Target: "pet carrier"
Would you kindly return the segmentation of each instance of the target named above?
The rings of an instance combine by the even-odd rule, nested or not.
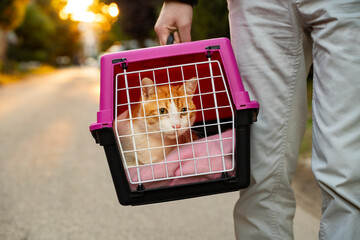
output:
[[[221,38],[113,53],[104,55],[101,59],[101,72],[100,109],[97,114],[97,122],[90,125],[90,130],[97,143],[104,147],[113,180],[119,201],[122,205],[136,205],[168,201],[238,190],[249,186],[250,170],[249,150],[250,126],[256,119],[259,106],[256,101],[250,101],[248,93],[244,90],[229,39]]]

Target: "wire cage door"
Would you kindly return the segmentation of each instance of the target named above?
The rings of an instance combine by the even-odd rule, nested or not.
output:
[[[130,184],[140,184],[149,187],[169,186],[199,181],[198,176],[212,175],[201,179],[216,178],[215,173],[230,173],[234,170],[235,162],[234,155],[235,151],[234,144],[235,134],[233,130],[235,126],[235,114],[225,79],[219,62],[210,60],[206,61],[130,72],[126,70],[116,76],[115,113],[117,117],[115,128],[116,135],[123,162]],[[154,96],[147,97],[149,90]]]

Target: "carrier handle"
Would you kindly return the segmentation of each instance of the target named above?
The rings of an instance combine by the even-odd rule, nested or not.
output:
[[[171,33],[170,34],[167,39],[166,45],[170,45],[173,44],[174,40],[174,33],[173,32]]]

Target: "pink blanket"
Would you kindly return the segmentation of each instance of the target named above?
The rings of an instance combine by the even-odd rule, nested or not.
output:
[[[222,172],[227,171],[231,175],[233,175],[233,170],[232,151],[232,129],[221,133],[221,142],[219,134],[208,137],[206,142],[205,138],[199,139],[192,144],[180,146],[179,149],[175,149],[167,155],[165,160],[152,166],[148,165],[128,168],[129,172],[128,178],[133,182],[138,182],[139,176],[141,180],[146,182],[142,184],[147,188],[154,188],[184,184],[209,180],[219,178]],[[130,184],[132,190],[136,189],[138,184]]]

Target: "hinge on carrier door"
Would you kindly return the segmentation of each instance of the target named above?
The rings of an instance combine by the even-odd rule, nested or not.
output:
[[[219,45],[215,45],[213,46],[209,46],[205,48],[206,52],[206,54],[207,58],[211,58],[212,56],[212,52],[216,50],[219,50],[220,48],[220,46]]]
[[[113,65],[114,64],[119,63],[121,63],[122,67],[122,69],[127,69],[128,67],[127,63],[127,59],[125,58],[119,58],[121,59],[116,59],[112,60]]]

